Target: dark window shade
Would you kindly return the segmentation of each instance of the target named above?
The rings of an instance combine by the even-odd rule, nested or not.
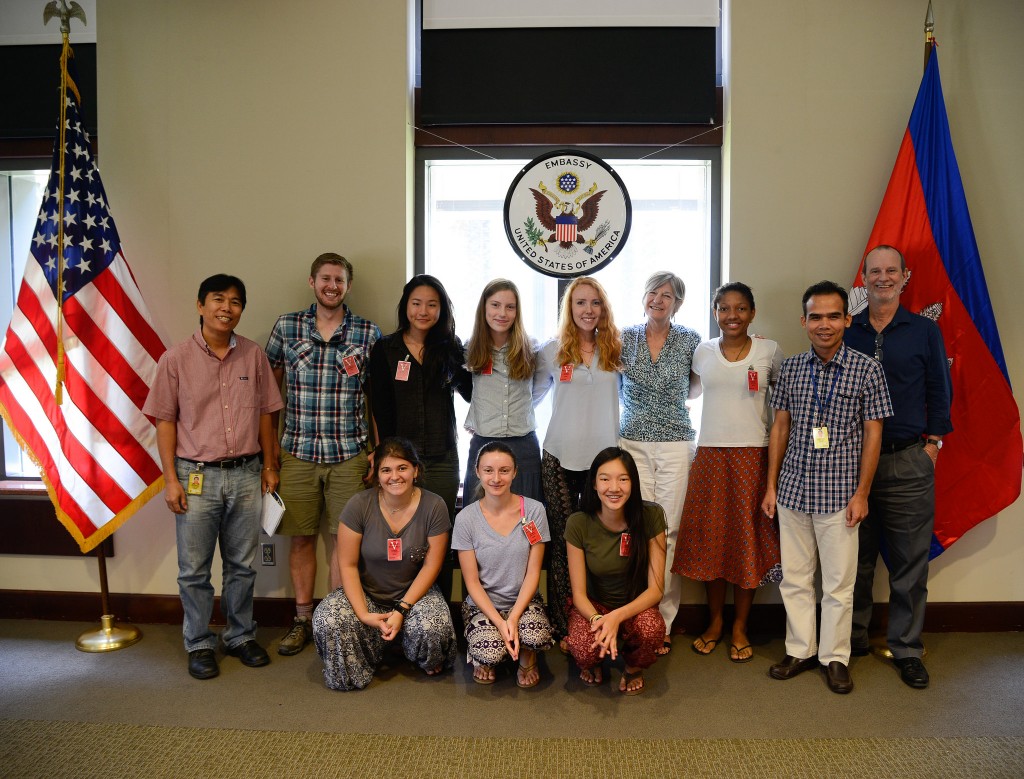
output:
[[[0,73],[5,74],[0,80],[0,139],[26,138],[54,138],[60,107],[58,100],[60,92],[60,45],[17,45],[13,46],[0,46]],[[81,107],[86,129],[95,138],[97,125],[96,86],[96,44],[78,44],[73,47],[78,78],[77,83],[82,100]]]
[[[491,124],[711,124],[716,108],[715,28],[641,27],[548,28],[422,30],[420,119],[426,125]]]

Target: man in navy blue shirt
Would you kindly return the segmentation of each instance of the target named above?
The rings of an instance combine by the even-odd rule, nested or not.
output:
[[[868,629],[873,607],[872,590],[880,543],[883,537],[888,556],[890,592],[887,643],[904,682],[915,689],[927,688],[930,678],[921,660],[923,649],[921,640],[927,596],[928,563],[934,524],[934,470],[943,436],[952,430],[950,415],[951,387],[946,354],[939,329],[933,321],[909,312],[899,304],[899,297],[910,276],[901,252],[884,244],[873,249],[865,256],[863,278],[869,306],[854,317],[844,339],[847,345],[881,362],[890,392],[895,415],[884,420],[880,460],[869,493],[869,515],[859,528],[859,562],[854,597],[852,651],[855,656],[868,653]]]

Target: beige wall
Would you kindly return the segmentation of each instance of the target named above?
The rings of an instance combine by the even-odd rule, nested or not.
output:
[[[99,10],[101,168],[129,261],[166,337],[177,342],[195,326],[193,298],[200,278],[217,271],[233,272],[248,282],[250,302],[239,332],[263,341],[277,313],[305,306],[310,297],[304,283],[309,260],[322,250],[341,250],[357,264],[352,307],[390,329],[398,291],[408,272],[412,233],[407,0],[290,3],[102,0]],[[877,209],[919,84],[922,63],[921,30],[926,3],[915,0],[848,0],[842,2],[733,0],[728,54],[726,276],[751,283],[758,293],[760,330],[779,339],[789,354],[805,347],[798,326],[799,296],[808,283],[826,277],[849,283]],[[1024,320],[1011,317],[1011,291],[1022,284],[1024,154],[1016,132],[1024,120],[1023,71],[1015,40],[1024,29],[1024,11],[1012,0],[941,1],[935,8],[945,90],[953,134],[1014,386],[1024,386],[1024,365],[1016,345],[1024,342]],[[1024,580],[1018,575],[1024,544],[1024,507],[1020,502],[970,533],[933,565],[932,601],[1024,600]],[[117,555],[109,564],[112,591],[176,593],[173,521],[156,500],[116,533]],[[0,589],[98,590],[95,562],[80,559],[5,556],[0,564]],[[259,568],[257,595],[282,597],[290,591],[281,539],[277,568]],[[702,599],[699,587],[689,586],[686,600]]]
[[[760,331],[778,338],[787,354],[807,347],[799,326],[800,296],[807,285],[823,278],[851,283],[891,172],[922,75],[924,0],[848,0],[838,4],[807,0],[732,0],[727,95],[729,278],[749,282],[758,294]],[[1024,384],[1024,320],[1015,314],[1015,294],[1024,282],[1024,224],[1019,216],[1024,199],[1024,151],[1018,133],[1024,118],[1024,65],[1016,44],[1024,28],[1024,6],[1014,0],[943,0],[934,3],[943,85],[952,134],[1012,382],[1019,402]],[[931,601],[1024,601],[1024,580],[1020,575],[1024,546],[1024,502],[1019,502],[974,529],[936,560],[930,573]],[[879,581],[875,592],[885,594],[885,584]]]

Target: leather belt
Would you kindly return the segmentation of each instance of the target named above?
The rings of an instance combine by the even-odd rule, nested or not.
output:
[[[913,438],[900,441],[882,442],[881,447],[881,453],[895,453],[912,447],[916,445],[922,444],[922,439],[918,438]]]
[[[178,458],[184,461],[192,464],[210,468],[233,469],[244,466],[255,459],[259,459],[258,453],[237,458],[214,461],[197,461],[186,458]]]

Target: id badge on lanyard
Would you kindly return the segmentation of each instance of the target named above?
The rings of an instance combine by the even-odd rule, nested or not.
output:
[[[525,500],[523,496],[520,496],[520,511],[521,517],[520,521],[525,535],[531,546],[541,541],[541,536],[537,528],[534,520],[527,521],[525,511]]]
[[[831,401],[842,369],[840,365],[835,366],[833,378],[828,393],[823,404],[819,396],[817,376],[817,372],[812,364],[808,363],[810,372],[816,409],[816,419],[824,420],[825,413]],[[830,448],[829,435],[827,425],[821,424],[812,427],[812,435],[813,449],[822,450]]]

